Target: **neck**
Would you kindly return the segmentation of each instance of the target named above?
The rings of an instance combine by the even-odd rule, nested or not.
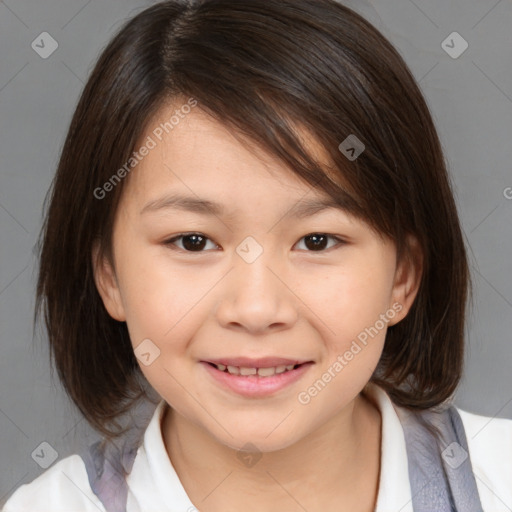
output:
[[[252,454],[242,461],[240,452],[220,443],[201,427],[190,422],[183,416],[168,407],[162,421],[162,432],[167,452],[184,488],[194,505],[202,512],[213,512],[230,510],[259,511],[308,510],[370,512],[375,508],[380,470],[381,420],[379,408],[363,394],[359,396],[328,422],[293,445],[276,451]]]

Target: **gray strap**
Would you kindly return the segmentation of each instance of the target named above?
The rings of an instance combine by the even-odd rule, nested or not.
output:
[[[461,418],[455,406],[451,405],[443,411],[437,412],[429,410],[418,413],[412,413],[402,408],[396,409],[404,430],[408,460],[413,508],[414,512],[483,512],[477,487],[470,459],[466,436]],[[437,427],[440,432],[440,437],[434,436],[421,422],[426,422]]]
[[[107,512],[126,512],[127,492],[128,491],[124,474],[124,470],[121,463],[121,456],[119,452],[113,450],[114,444],[105,445],[100,440],[89,448],[82,456],[87,472],[91,489],[98,497],[103,504]]]
[[[147,400],[138,404],[135,412],[131,417],[131,424],[128,431],[116,441],[99,441],[93,444],[80,454],[85,464],[91,489],[103,504],[107,512],[126,512],[128,491],[126,476],[131,472],[138,449],[142,443],[145,431],[153,415],[157,404]]]

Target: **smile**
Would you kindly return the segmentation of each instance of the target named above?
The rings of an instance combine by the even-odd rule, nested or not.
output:
[[[240,367],[228,365],[210,363],[213,365],[219,370],[225,372],[235,375],[248,376],[253,375],[257,375],[260,377],[269,377],[278,374],[293,370],[294,368],[300,366],[291,364],[289,365],[284,365],[273,367],[260,368],[250,367]]]
[[[268,397],[284,390],[300,379],[310,368],[314,364],[312,361],[301,363],[263,367],[239,366],[227,365],[220,363],[201,361],[201,364],[216,387],[229,391],[248,398],[261,398]]]

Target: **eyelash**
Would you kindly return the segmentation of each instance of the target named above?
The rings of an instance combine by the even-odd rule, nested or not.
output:
[[[177,247],[174,243],[178,240],[190,236],[199,236],[213,243],[215,243],[203,234],[199,232],[191,232],[189,233],[183,233],[174,237],[163,242],[164,245],[167,246],[173,250],[189,253],[190,254],[208,252],[204,250],[196,251],[191,251]],[[346,241],[339,237],[325,233],[318,232],[314,232],[304,236],[299,240],[315,235],[327,236],[329,238],[339,243],[329,248],[316,251],[306,250],[306,252],[316,253],[315,252],[321,253],[325,252],[332,248],[346,243]]]

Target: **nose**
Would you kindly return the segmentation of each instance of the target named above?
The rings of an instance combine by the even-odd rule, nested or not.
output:
[[[217,320],[223,327],[247,332],[253,334],[262,334],[266,332],[274,332],[292,327],[298,319],[295,296],[282,270],[282,266],[278,266],[264,253],[250,264],[235,254],[234,267],[226,277],[216,311]]]

